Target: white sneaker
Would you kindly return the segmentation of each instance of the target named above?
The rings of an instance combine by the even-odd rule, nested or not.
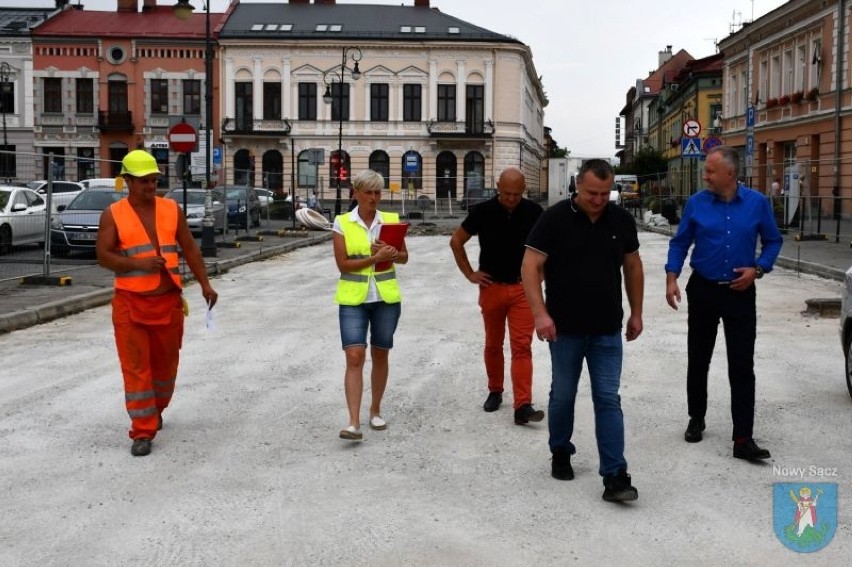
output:
[[[376,415],[371,417],[369,422],[370,426],[373,430],[383,430],[387,428],[387,423],[380,415]]]
[[[339,435],[341,439],[350,440],[355,441],[362,440],[363,436],[360,429],[350,425],[340,431]]]

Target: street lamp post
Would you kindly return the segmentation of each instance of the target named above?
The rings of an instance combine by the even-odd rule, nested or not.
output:
[[[323,96],[323,101],[327,104],[332,105],[333,99],[330,87],[336,78],[338,83],[337,93],[338,103],[337,107],[339,120],[336,183],[335,217],[341,213],[341,171],[343,166],[342,147],[343,109],[343,88],[345,71],[348,70],[347,61],[350,57],[354,63],[354,67],[351,71],[351,78],[356,81],[362,76],[358,65],[362,57],[361,49],[354,47],[343,47],[342,52],[342,58],[339,73],[328,71],[323,75],[323,80],[326,86],[326,90]]]
[[[2,98],[0,98],[0,107],[2,107],[3,150],[2,157],[3,174],[7,184],[11,182],[8,165],[9,161],[8,146],[6,118],[7,108],[5,103],[12,86],[10,82],[11,69],[8,63],[2,62],[0,65],[0,88],[2,88]]]
[[[213,49],[211,33],[210,10],[210,0],[206,0],[204,4],[205,11],[205,105],[205,203],[202,230],[201,251],[203,257],[217,257],[217,251],[215,239],[211,187],[211,166],[213,110]],[[194,9],[188,0],[179,0],[174,8],[175,14],[180,20],[186,20],[190,18]]]

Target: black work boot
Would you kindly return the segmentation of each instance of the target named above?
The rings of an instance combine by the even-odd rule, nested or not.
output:
[[[615,475],[605,476],[603,482],[605,489],[602,497],[605,501],[612,502],[623,502],[636,500],[638,497],[638,490],[632,486],[630,475],[625,470],[621,470]]]

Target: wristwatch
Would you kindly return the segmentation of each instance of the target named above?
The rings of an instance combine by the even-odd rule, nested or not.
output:
[[[760,266],[758,265],[756,266],[755,267],[756,275],[756,279],[759,279],[763,277],[765,273],[764,269]]]

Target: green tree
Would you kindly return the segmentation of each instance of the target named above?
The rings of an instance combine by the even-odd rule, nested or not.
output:
[[[668,163],[666,159],[660,151],[650,146],[644,146],[637,153],[630,165],[632,168],[632,173],[641,179],[645,177],[649,177],[659,173],[666,174]]]

